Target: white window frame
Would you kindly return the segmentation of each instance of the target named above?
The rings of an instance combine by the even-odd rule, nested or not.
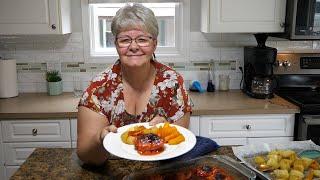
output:
[[[158,47],[155,53],[158,60],[162,62],[186,62],[189,56],[189,52],[190,22],[190,0],[181,0],[176,6],[182,6],[182,8],[176,8],[176,14],[183,20],[178,22],[176,29],[175,36],[176,40],[175,44],[176,48],[168,47]],[[90,63],[112,63],[119,57],[115,49],[113,53],[104,54],[106,53],[98,54],[100,53],[92,54],[91,51],[91,47],[90,30],[91,22],[94,22],[88,18],[90,18],[89,0],[81,0],[82,18],[83,39],[84,45],[84,56],[85,62]],[[100,0],[103,2],[113,2],[115,1],[109,0]],[[161,0],[154,0],[154,2],[161,2]],[[152,0],[148,0],[148,2],[152,2]]]

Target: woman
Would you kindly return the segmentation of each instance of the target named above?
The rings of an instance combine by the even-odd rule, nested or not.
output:
[[[119,10],[114,17],[111,25],[111,29],[115,39],[115,45],[120,59],[111,67],[108,68],[93,79],[90,85],[84,93],[79,103],[78,112],[78,128],[77,153],[80,159],[86,163],[97,165],[104,163],[107,158],[107,153],[102,144],[103,138],[110,132],[116,132],[118,127],[133,123],[144,122],[150,122],[151,125],[167,121],[188,128],[191,109],[188,95],[183,84],[183,78],[172,69],[156,61],[153,57],[157,46],[158,26],[156,18],[151,10],[139,4],[127,5]]]

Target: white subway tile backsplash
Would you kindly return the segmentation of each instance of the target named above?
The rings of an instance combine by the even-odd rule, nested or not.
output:
[[[35,73],[32,72],[28,73],[18,73],[18,83],[42,83],[46,82],[45,77],[45,73]]]
[[[19,69],[18,75],[19,92],[46,92],[46,83],[44,77],[43,67],[35,65],[45,63],[49,66],[53,64],[52,68],[61,71],[63,81],[64,91],[69,92],[73,91],[73,75],[81,75],[86,83],[87,83],[99,72],[104,68],[97,68],[103,65],[93,63],[93,64],[84,63],[84,51],[83,36],[82,32],[74,32],[66,35],[48,35],[24,36],[0,37],[0,54],[6,58],[13,58],[17,60],[17,63],[34,63],[31,67],[26,65],[27,68]],[[199,80],[205,89],[208,78],[206,68],[200,65],[192,67],[191,62],[195,63],[208,62],[212,60],[215,62],[222,62],[215,69],[214,74],[216,89],[218,89],[218,74],[229,74],[231,79],[230,84],[230,89],[240,89],[239,85],[242,75],[238,68],[239,66],[243,66],[243,46],[256,46],[257,44],[253,34],[223,33],[212,33],[190,32],[189,50],[184,57],[171,58],[158,56],[159,61],[166,63],[172,62],[177,63],[177,70],[184,76],[187,88],[191,80]],[[278,48],[278,51],[289,51],[299,49],[309,49],[316,50],[320,49],[320,41],[290,41],[278,38],[268,37],[267,46]],[[67,64],[77,64],[80,66],[74,67],[60,67]],[[24,67],[24,65],[20,65],[20,68]]]
[[[22,82],[24,83],[18,83],[18,92],[21,93],[26,92],[24,93],[37,92],[47,92],[47,86],[46,82],[41,83],[31,82],[33,83],[26,82]]]

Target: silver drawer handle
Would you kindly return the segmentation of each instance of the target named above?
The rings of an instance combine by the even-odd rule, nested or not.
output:
[[[245,127],[248,131],[249,130],[252,128],[251,125],[245,125]]]
[[[35,128],[33,129],[32,130],[32,135],[35,136],[37,135],[37,129]]]

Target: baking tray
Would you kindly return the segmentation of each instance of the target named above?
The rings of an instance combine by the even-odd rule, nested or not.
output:
[[[250,169],[244,166],[230,157],[222,155],[214,155],[212,156],[204,156],[186,161],[183,162],[181,161],[176,162],[164,165],[159,167],[153,168],[148,169],[137,172],[132,173],[128,175],[123,178],[125,180],[140,180],[149,179],[153,176],[158,175],[162,177],[169,177],[163,180],[173,178],[175,173],[181,172],[189,169],[201,166],[219,167],[226,171],[230,175],[235,179],[240,180],[250,180],[256,178],[256,174]]]
[[[258,173],[257,175],[262,179],[270,180],[273,179],[270,174],[271,173],[263,172],[259,171],[255,166],[254,160],[254,156],[260,155],[264,155],[273,150],[291,150],[295,151],[298,155],[309,150],[315,150],[320,151],[320,146],[317,145],[310,140],[305,140],[307,141],[294,141],[278,143],[253,143],[248,145],[242,146],[232,147],[234,154],[237,158],[241,160],[241,162],[254,171]]]

